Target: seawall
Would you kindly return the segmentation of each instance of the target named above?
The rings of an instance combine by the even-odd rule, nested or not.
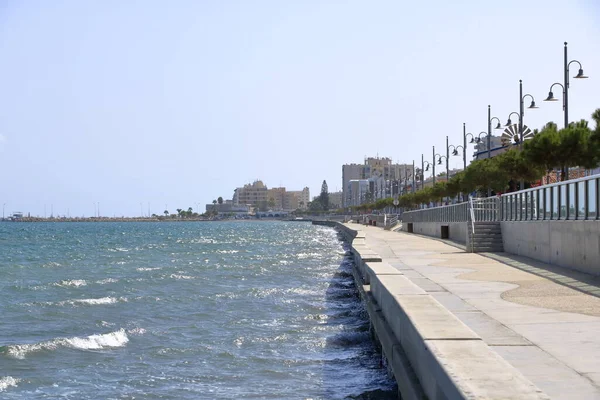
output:
[[[512,366],[489,348],[481,338],[435,299],[405,276],[402,268],[388,264],[380,256],[367,246],[365,232],[345,224],[327,221],[316,221],[312,223],[334,227],[351,246],[351,251],[354,257],[354,278],[369,315],[373,334],[381,349],[398,384],[401,399],[548,399],[545,395]]]

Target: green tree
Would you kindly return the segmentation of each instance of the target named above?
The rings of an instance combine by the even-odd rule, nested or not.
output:
[[[318,201],[321,203],[321,206],[324,211],[328,211],[329,209],[329,199],[328,186],[325,180],[324,180],[322,184],[321,191]]]
[[[166,209],[163,213],[166,215],[164,216],[168,216],[169,215],[169,211],[167,210]]]
[[[323,208],[322,204],[320,201],[316,200],[309,203],[309,210],[313,212],[319,212],[324,211]]]
[[[223,199],[220,195],[217,200],[217,201],[219,205],[223,204]]]
[[[544,169],[547,174],[557,166],[559,157],[557,153],[560,151],[560,138],[559,138],[557,125],[552,122],[548,122],[541,131],[536,133],[532,139],[524,142],[523,147],[523,157],[532,165],[536,165]]]

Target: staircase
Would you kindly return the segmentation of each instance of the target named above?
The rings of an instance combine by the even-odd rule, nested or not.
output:
[[[504,250],[500,222],[475,222],[468,228],[468,250],[472,252],[503,252]]]

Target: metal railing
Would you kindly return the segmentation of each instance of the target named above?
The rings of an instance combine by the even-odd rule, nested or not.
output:
[[[474,207],[473,200],[472,196],[469,196],[469,208],[471,224],[472,233],[474,236],[475,230],[475,224],[474,226],[475,218]]]
[[[398,216],[397,215],[393,215],[387,218],[386,217],[384,229],[390,229],[397,224],[398,220]]]
[[[590,176],[505,194],[499,197],[479,198],[470,198],[468,202],[451,205],[411,211],[405,211],[402,216],[403,222],[481,222],[514,221],[559,220],[600,220],[600,174]]]
[[[405,211],[402,215],[402,222],[463,222],[468,221],[468,202],[425,209],[410,211]]]
[[[500,216],[501,212],[500,205],[500,198],[496,197],[491,197],[487,198],[482,198],[472,199],[473,221],[476,222],[493,222],[500,221]]]
[[[600,207],[599,200],[600,174],[542,186],[502,195],[501,200],[501,211],[500,220],[505,221],[565,220],[598,220],[600,216],[598,211]]]

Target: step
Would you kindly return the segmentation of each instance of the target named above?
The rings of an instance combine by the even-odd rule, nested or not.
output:
[[[474,252],[504,252],[504,248],[502,247],[494,246],[496,247],[479,247],[475,246],[472,248]]]
[[[475,243],[503,243],[502,239],[500,238],[471,238],[471,241]]]

